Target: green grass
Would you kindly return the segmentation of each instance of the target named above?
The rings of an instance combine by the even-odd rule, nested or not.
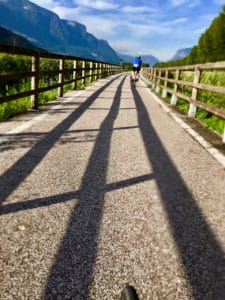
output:
[[[197,108],[196,119],[200,120],[208,128],[221,134],[223,134],[225,126],[225,120],[222,119],[200,108]],[[205,91],[201,89],[198,93],[198,96],[197,100],[199,101],[220,109],[225,110],[225,95],[212,92]],[[224,71],[216,70],[211,71],[207,70],[208,71],[203,71],[201,75],[201,79],[200,83],[208,85],[225,87],[225,76]],[[194,71],[182,71],[180,75],[180,80],[186,81],[193,82],[194,76]],[[187,114],[189,109],[189,103],[181,99],[177,99],[177,106],[179,110]],[[192,92],[192,88],[188,86],[179,86],[178,92],[189,97],[191,97]],[[171,94],[166,96],[165,101],[170,102],[171,98]],[[170,77],[175,78],[175,72],[170,72]],[[172,89],[172,83],[170,87]]]
[[[19,100],[14,100],[0,105],[0,121],[5,121],[11,118],[16,115],[20,114],[27,111],[27,110],[31,108],[31,104],[30,99],[31,98],[27,97]]]
[[[27,111],[31,108],[31,104],[30,97],[25,97],[27,98],[16,100],[11,101],[1,104],[0,105],[0,121],[5,121],[19,114],[23,113]],[[39,94],[39,106],[43,105],[48,102],[56,99],[58,94],[58,90],[57,89],[53,89]],[[9,95],[24,91],[29,90],[30,85],[30,81],[26,81],[26,83],[22,83],[22,87],[19,88],[19,84],[14,85],[8,88],[7,89],[4,93],[4,95]],[[88,78],[85,81],[85,86],[82,81],[83,80],[78,80],[77,83],[77,89],[80,90],[85,89],[85,87],[91,84],[91,80],[92,79]],[[72,84],[68,84],[64,86],[64,93],[69,92],[67,91],[72,90]],[[40,81],[40,86],[43,87],[47,86],[47,84],[45,80]],[[56,82],[52,82],[53,85]]]

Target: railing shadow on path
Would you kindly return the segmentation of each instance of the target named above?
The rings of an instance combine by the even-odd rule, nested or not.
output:
[[[73,123],[77,121],[80,117],[89,107],[103,91],[115,81],[115,80],[122,75],[118,75],[104,85],[95,92],[84,102],[64,120],[48,133],[34,146],[22,157],[9,169],[0,177],[0,206],[7,198],[25,179],[41,161],[59,139],[68,129]],[[0,209],[1,212],[1,206]]]
[[[220,300],[225,299],[225,255],[220,246],[195,200],[193,196],[187,187],[162,144],[152,124],[148,113],[144,103],[137,89],[132,87],[138,118],[138,123],[144,143],[150,164],[152,165],[155,180],[158,186],[164,208],[167,213],[168,219],[173,237],[177,246],[179,254],[189,285],[192,289],[193,299],[207,299]]]
[[[56,295],[64,299],[89,299],[90,288],[93,272],[94,262],[97,250],[97,242],[99,234],[100,226],[103,210],[105,190],[107,172],[110,148],[113,126],[119,111],[121,99],[121,94],[122,86],[126,77],[124,77],[120,83],[115,94],[112,105],[108,114],[101,124],[97,138],[91,155],[84,174],[79,192],[79,196],[77,204],[70,218],[68,225],[67,231],[61,243],[56,259],[49,276],[43,296],[44,299],[55,299]]]

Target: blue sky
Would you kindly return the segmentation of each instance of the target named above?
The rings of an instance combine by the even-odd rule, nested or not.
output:
[[[114,50],[121,53],[134,55],[138,53],[153,55],[162,61],[170,60],[177,50],[183,48],[191,47],[197,44],[200,36],[210,25],[212,21],[219,13],[225,4],[225,0],[132,0],[51,0],[31,0],[31,2],[55,12],[61,18],[76,21],[85,25],[88,32],[94,34],[97,38],[107,40]]]

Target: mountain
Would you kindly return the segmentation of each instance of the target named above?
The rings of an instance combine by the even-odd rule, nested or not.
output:
[[[0,26],[0,44],[9,45],[19,46],[21,47],[35,49],[39,49],[39,48],[34,46],[30,41],[23,37],[9,30],[5,29],[5,28]]]
[[[143,55],[142,58],[143,63],[149,64],[149,66],[154,66],[159,60],[155,57],[151,55]],[[120,53],[117,53],[121,60],[124,62],[132,63],[134,60],[134,56],[124,54]]]
[[[66,54],[70,55],[113,63],[119,63],[119,58],[115,51],[110,46],[107,41],[98,39],[93,35],[87,32],[86,27],[78,22],[61,19],[56,14],[33,3],[27,0],[0,0],[0,25],[28,39],[33,45],[39,48],[45,49],[51,52]]]
[[[174,61],[185,58],[187,56],[188,56],[192,49],[193,48],[185,48],[177,50],[175,54],[170,60],[170,61]]]

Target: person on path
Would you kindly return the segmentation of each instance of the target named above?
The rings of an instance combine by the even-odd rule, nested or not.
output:
[[[140,54],[136,56],[135,57],[133,64],[132,80],[134,81],[138,81],[139,77],[139,73],[141,68],[142,63],[141,56]]]

